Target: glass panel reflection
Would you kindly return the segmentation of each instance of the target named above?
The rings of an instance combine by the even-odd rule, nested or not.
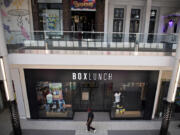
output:
[[[37,97],[39,112],[40,117],[72,117],[73,113],[72,112],[72,102],[71,100],[72,90],[74,90],[74,86],[75,87],[72,82],[63,82],[65,83],[59,82],[39,82],[38,81],[36,90],[37,94]]]
[[[113,27],[113,32],[123,32],[123,26],[124,20],[123,22],[124,18],[124,9],[122,8],[114,8],[114,12]],[[113,36],[113,41],[117,41],[115,42],[119,41],[122,41],[123,35],[122,37],[122,33],[114,33]]]
[[[146,93],[147,90],[145,86],[146,86],[146,83],[144,82],[130,82],[126,83],[120,83],[118,87],[113,91],[112,103],[111,116],[112,119],[121,118],[138,118],[143,117],[144,109],[145,109]]]

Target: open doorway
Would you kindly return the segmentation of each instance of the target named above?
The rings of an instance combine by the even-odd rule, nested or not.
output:
[[[72,31],[95,31],[95,12],[85,11],[72,11],[72,20],[71,27]]]

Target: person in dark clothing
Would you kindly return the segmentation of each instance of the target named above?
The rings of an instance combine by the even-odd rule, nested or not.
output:
[[[95,134],[96,130],[94,127],[91,127],[91,124],[93,120],[94,116],[94,115],[91,109],[89,107],[88,110],[88,117],[86,125],[87,125],[87,129],[88,131],[93,130]]]

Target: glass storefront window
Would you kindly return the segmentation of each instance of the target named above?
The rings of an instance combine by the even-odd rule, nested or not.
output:
[[[155,26],[156,22],[157,10],[151,10],[150,21],[149,25],[149,29],[148,42],[153,42],[154,37],[153,33],[155,32]]]
[[[72,119],[74,112],[78,112],[82,111],[87,112],[88,106],[94,111],[101,111],[110,112],[110,119],[135,118],[145,118],[150,119],[154,100],[157,83],[158,75],[158,71],[127,71],[105,70],[85,70],[45,69],[25,69],[25,75],[27,91],[30,109],[31,119],[46,118],[61,118]],[[153,78],[153,81],[150,80]]]
[[[72,92],[74,89],[75,83],[74,86],[72,82],[38,82],[36,86],[36,90],[39,114],[40,117],[48,117],[52,118],[54,117],[67,118],[71,118],[73,114],[72,109],[72,100],[71,95],[72,97]]]
[[[180,87],[178,87],[177,90],[176,98],[175,103],[175,113],[180,113]]]
[[[60,4],[54,3],[39,3],[39,22],[41,29],[41,30],[48,31],[50,31],[50,32],[47,32],[44,36],[46,37],[44,38],[49,38],[54,39],[61,38],[61,37],[63,33],[62,30],[63,32],[63,15],[62,4],[58,3]],[[52,31],[56,31],[54,34]]]
[[[130,27],[130,31],[128,32],[133,33],[139,33],[140,23],[141,14],[141,10],[139,9],[131,9],[131,14]],[[136,41],[136,34],[130,34],[129,39],[130,43],[132,40],[132,42]]]
[[[144,82],[130,82],[126,83],[120,83],[119,88],[115,89],[114,88],[112,102],[111,117],[112,119],[123,118],[142,118],[143,116],[146,98],[146,90],[147,92],[146,85],[148,85]]]
[[[114,8],[114,12],[113,27],[113,32],[118,32],[116,33],[114,33],[113,36],[113,41],[122,41],[122,37],[123,39],[121,31],[122,32],[123,32],[123,28],[124,18],[124,8]],[[118,33],[119,31],[121,33]]]

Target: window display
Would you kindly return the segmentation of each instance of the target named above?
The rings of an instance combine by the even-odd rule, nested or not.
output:
[[[64,83],[56,82],[58,83],[48,82],[38,82],[37,85],[37,97],[39,108],[39,115],[43,117],[72,117],[72,111],[71,96],[71,92],[72,88],[71,83]],[[69,86],[69,90],[68,88]]]
[[[150,119],[152,115],[152,111],[154,103],[154,99],[156,90],[158,75],[158,71],[128,71],[106,70],[81,70],[49,69],[25,69],[25,75],[27,92],[29,104],[30,112],[30,116],[32,119],[47,118],[54,118],[73,119],[74,112],[88,111],[87,110],[89,106],[93,111],[110,112],[110,119],[135,118],[145,118]],[[151,83],[151,78],[152,78],[156,81]],[[83,78],[79,76],[84,75]],[[100,79],[97,78],[97,74],[99,77]]]
[[[40,27],[39,29],[44,31],[48,31],[44,36],[45,38],[56,39],[62,38],[63,34],[63,16],[62,3],[56,4],[58,3],[38,3],[38,20],[35,21],[38,21],[38,27]],[[53,31],[55,32],[52,32]]]
[[[145,88],[145,82],[130,82],[126,83],[122,83],[119,85],[120,89],[116,91],[114,91],[113,99],[112,103],[113,101],[111,112],[111,118],[135,118],[133,117],[139,118],[143,116],[143,112],[144,108],[143,107],[143,103],[145,99],[145,98],[142,97],[146,97],[145,94],[146,89]]]
[[[180,87],[178,87],[177,90],[176,98],[175,103],[175,111],[176,113],[180,113]]]

